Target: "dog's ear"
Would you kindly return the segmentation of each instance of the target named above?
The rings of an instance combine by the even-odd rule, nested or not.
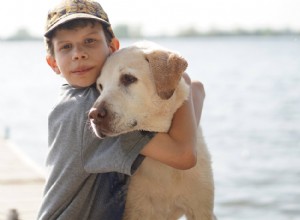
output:
[[[180,80],[182,75],[186,69],[188,64],[186,60],[182,57],[175,53],[167,51],[161,50],[156,50],[146,54],[146,58],[149,63],[151,72],[153,75],[156,88],[158,95],[163,99],[169,99],[173,94]]]

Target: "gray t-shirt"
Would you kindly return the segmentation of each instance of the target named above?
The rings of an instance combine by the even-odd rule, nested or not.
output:
[[[124,209],[129,177],[143,160],[139,153],[143,147],[153,137],[151,133],[147,134],[139,132],[134,132],[111,138],[100,139],[96,137],[92,130],[87,117],[89,110],[99,94],[94,86],[81,89],[77,89],[68,85],[64,85],[62,91],[61,98],[58,103],[49,115],[49,150],[46,164],[48,171],[48,175],[45,188],[43,200],[38,216],[38,220],[50,220],[54,219],[65,220],[114,220],[121,219]]]

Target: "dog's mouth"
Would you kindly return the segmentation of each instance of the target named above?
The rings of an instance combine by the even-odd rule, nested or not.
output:
[[[92,128],[97,137],[101,138],[102,139],[106,137],[110,137],[117,136],[121,134],[129,132],[134,130],[138,130],[136,128],[138,124],[139,123],[135,120],[133,120],[127,123],[126,126],[122,126],[118,126],[118,129],[114,129],[105,127],[106,126],[101,126],[101,124],[97,124],[92,119],[91,122]],[[123,129],[121,128],[123,127]]]
[[[92,128],[95,134],[100,138],[111,137],[135,130],[137,130],[138,126],[138,120],[135,118],[131,118],[125,121],[123,117],[119,114],[116,112],[112,112],[107,110],[107,106],[103,104],[101,108],[94,108],[90,110],[89,115],[89,120]]]
[[[105,134],[96,132],[97,137],[101,138],[99,139],[103,139],[107,136]]]
[[[119,135],[120,133],[113,131],[107,129],[96,124],[92,123],[92,126],[93,130],[97,137],[101,138],[102,139],[106,137],[111,137]]]
[[[93,128],[93,130],[97,137],[102,138],[100,139],[104,139],[106,137],[115,136],[114,134],[108,131],[104,130],[96,125],[92,126]]]

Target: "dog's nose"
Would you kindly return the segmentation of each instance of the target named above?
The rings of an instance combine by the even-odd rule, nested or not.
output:
[[[105,107],[101,107],[99,108],[92,108],[89,113],[88,117],[90,118],[88,119],[93,119],[96,121],[94,122],[100,121],[100,120],[105,118],[107,115],[107,111]]]

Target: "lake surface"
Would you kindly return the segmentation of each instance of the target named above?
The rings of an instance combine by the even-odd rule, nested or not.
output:
[[[188,72],[192,79],[196,79],[203,82],[206,92],[206,97],[201,121],[206,141],[212,156],[216,189],[215,210],[218,219],[227,220],[300,220],[300,39],[292,37],[272,37],[216,38],[180,39],[154,39],[158,43],[169,48],[180,52],[189,62]],[[27,155],[42,167],[44,163],[47,147],[47,115],[58,95],[61,79],[47,65],[45,61],[45,54],[43,42],[0,42],[1,81],[0,94],[0,136],[9,135],[11,140]],[[121,46],[127,46],[134,41],[121,40]]]

